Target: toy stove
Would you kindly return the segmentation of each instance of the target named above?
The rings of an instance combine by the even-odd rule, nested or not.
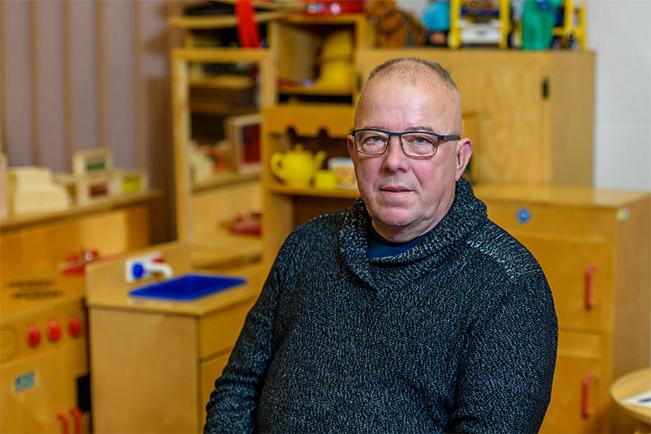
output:
[[[83,302],[84,292],[84,277],[69,278],[54,275],[32,276],[24,277],[13,277],[0,281],[0,414],[0,432],[20,432],[75,433],[88,432],[90,403],[87,351],[86,318]]]

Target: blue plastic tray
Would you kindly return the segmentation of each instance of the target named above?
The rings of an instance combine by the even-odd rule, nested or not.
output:
[[[242,278],[210,275],[194,274],[189,274],[170,279],[163,282],[145,286],[131,291],[129,295],[136,297],[151,298],[181,301],[190,301],[236,286],[244,284],[246,280]]]

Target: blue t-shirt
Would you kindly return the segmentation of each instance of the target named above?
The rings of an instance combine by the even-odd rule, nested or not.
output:
[[[409,241],[402,243],[391,242],[386,240],[379,235],[372,226],[373,225],[369,224],[368,254],[367,255],[368,259],[395,256],[412,248],[418,244],[428,233],[426,233]]]

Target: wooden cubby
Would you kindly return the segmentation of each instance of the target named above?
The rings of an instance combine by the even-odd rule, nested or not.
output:
[[[265,163],[263,167],[263,217],[264,237],[263,256],[265,261],[273,261],[278,249],[291,230],[296,226],[321,213],[344,208],[350,205],[358,195],[357,190],[321,190],[314,188],[291,188],[284,185],[271,173],[269,162],[273,153],[286,151],[299,142],[311,150],[324,149],[329,157],[347,155],[345,138],[350,132],[353,124],[354,110],[351,105],[339,104],[285,104],[264,109],[263,140],[262,158]]]
[[[270,23],[269,28],[270,45],[276,54],[276,76],[281,82],[278,88],[279,100],[314,102],[330,102],[351,103],[358,87],[358,77],[352,68],[349,81],[338,86],[303,86],[282,84],[284,80],[298,83],[317,79],[319,72],[319,59],[324,41],[332,32],[349,29],[353,33],[353,44],[350,62],[354,63],[354,53],[359,49],[373,47],[373,31],[365,16],[361,14],[346,14],[338,16],[316,16],[293,14]]]

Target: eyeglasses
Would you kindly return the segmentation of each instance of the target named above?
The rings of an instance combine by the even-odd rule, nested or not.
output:
[[[403,152],[409,157],[419,159],[431,158],[435,155],[439,145],[447,141],[456,140],[460,139],[460,135],[441,135],[433,132],[415,131],[392,132],[374,129],[358,129],[352,131],[357,151],[368,156],[378,156],[383,154],[387,151],[389,142],[392,136],[398,136]]]

